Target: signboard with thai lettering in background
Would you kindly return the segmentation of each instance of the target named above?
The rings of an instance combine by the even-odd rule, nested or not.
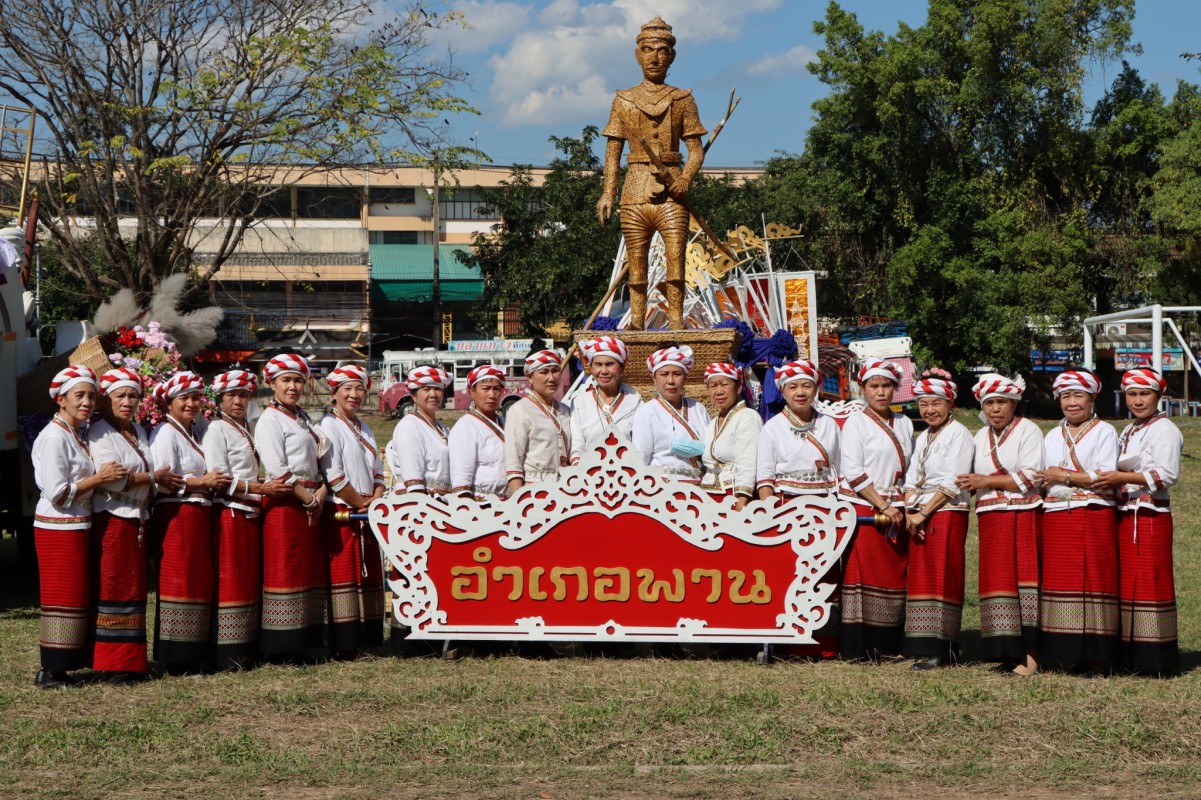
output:
[[[736,511],[733,496],[715,497],[645,464],[627,442],[611,435],[552,483],[527,485],[509,499],[439,498],[423,494],[389,495],[371,504],[370,524],[392,568],[393,613],[418,639],[571,640],[806,643],[829,618],[833,584],[821,581],[848,545],[856,520],[855,507],[838,497],[812,497],[778,505],[774,500],[752,502]]]
[[[1153,350],[1140,348],[1114,348],[1115,370],[1124,371],[1139,368],[1150,367],[1154,368]],[[1185,356],[1182,348],[1164,348],[1161,352],[1162,361],[1159,370],[1164,372],[1171,371],[1183,371],[1185,367]]]

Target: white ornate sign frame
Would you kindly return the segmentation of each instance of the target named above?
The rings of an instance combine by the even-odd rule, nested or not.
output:
[[[696,486],[679,481],[657,468],[646,466],[627,440],[612,435],[584,454],[578,465],[562,468],[557,483],[527,485],[505,501],[491,495],[483,500],[412,493],[388,495],[370,505],[370,526],[396,575],[388,578],[395,620],[411,629],[410,638],[475,640],[753,642],[812,644],[813,633],[829,619],[834,584],[820,582],[848,547],[856,522],[856,508],[836,495],[806,497],[787,503],[755,500],[735,511],[733,496],[716,499]],[[633,627],[610,620],[595,626],[548,626],[541,617],[514,618],[509,626],[467,626],[448,624],[435,584],[427,573],[427,554],[434,540],[460,544],[497,534],[500,547],[515,551],[553,533],[558,524],[582,514],[600,514],[609,519],[632,513],[650,517],[693,546],[708,551],[720,551],[726,538],[764,547],[788,543],[795,558],[795,576],[778,605],[775,627],[758,629],[710,627],[706,620],[681,617],[673,627]],[[507,602],[502,594],[494,602]]]

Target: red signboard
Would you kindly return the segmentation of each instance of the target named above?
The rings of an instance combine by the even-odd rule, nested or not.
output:
[[[626,442],[610,436],[576,465],[562,470],[559,482],[527,486],[510,499],[437,498],[422,494],[390,495],[372,504],[371,525],[396,574],[390,581],[395,615],[418,638],[456,639],[765,642],[807,643],[828,618],[833,585],[820,582],[848,544],[855,522],[855,508],[837,497],[817,497],[785,503],[758,500],[735,512],[732,497],[716,498],[642,463]]]

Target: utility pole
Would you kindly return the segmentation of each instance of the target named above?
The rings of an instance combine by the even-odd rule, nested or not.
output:
[[[442,346],[442,324],[441,301],[440,272],[440,186],[441,174],[440,151],[435,150],[433,154],[433,179],[432,202],[433,237],[432,287],[433,327],[432,343],[435,350],[440,350]]]

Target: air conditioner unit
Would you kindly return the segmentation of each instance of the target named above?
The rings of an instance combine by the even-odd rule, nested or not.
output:
[[[1103,334],[1106,338],[1111,340],[1117,338],[1121,338],[1127,336],[1127,323],[1106,323],[1104,327]]]

